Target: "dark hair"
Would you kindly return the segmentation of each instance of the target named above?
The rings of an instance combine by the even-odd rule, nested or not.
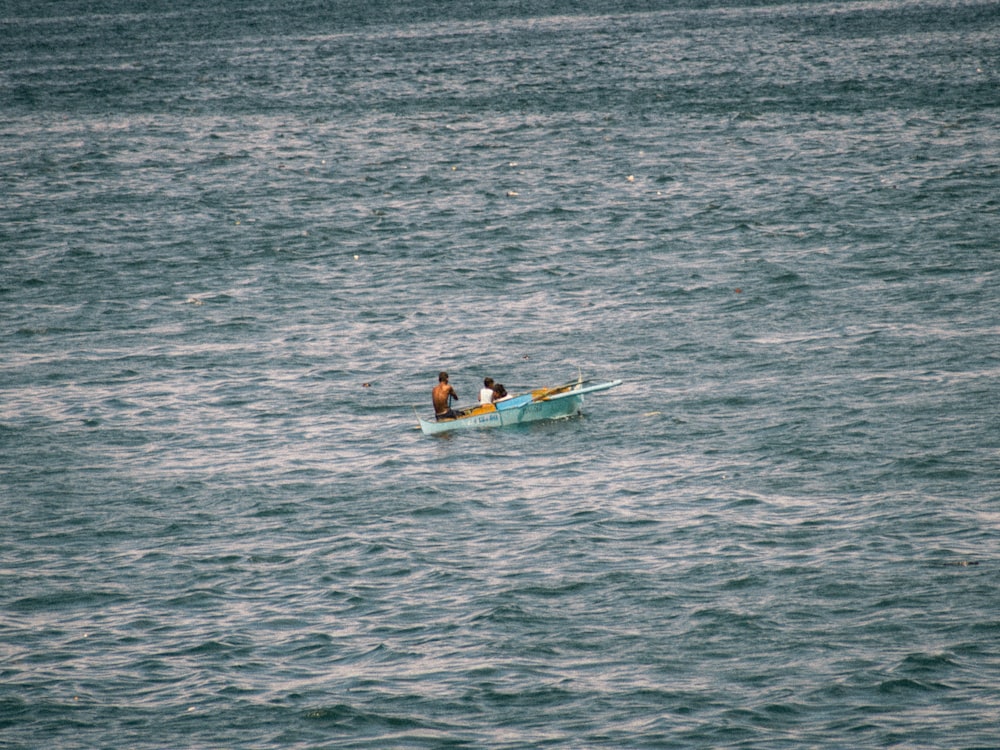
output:
[[[496,396],[503,397],[507,395],[506,389],[503,384],[497,383],[493,389]]]
[[[484,387],[491,388],[494,384],[494,380],[489,377],[485,377],[483,383],[484,381]]]
[[[448,373],[444,371],[441,371],[438,376],[439,382],[446,382],[448,379]]]

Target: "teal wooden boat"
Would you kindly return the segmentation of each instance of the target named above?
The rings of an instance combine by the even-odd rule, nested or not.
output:
[[[574,382],[552,388],[541,388],[491,404],[478,405],[461,410],[456,410],[457,417],[443,420],[428,420],[417,416],[423,434],[437,434],[458,430],[508,426],[543,420],[567,418],[581,413],[585,394],[606,390],[622,384],[622,379],[587,386],[581,378]]]

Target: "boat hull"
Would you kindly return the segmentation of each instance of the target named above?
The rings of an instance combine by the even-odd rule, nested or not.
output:
[[[531,422],[564,418],[577,415],[581,412],[584,396],[578,395],[553,401],[532,401],[504,409],[502,401],[495,410],[451,420],[431,421],[420,418],[420,426],[424,434],[435,434],[459,430],[509,426]]]

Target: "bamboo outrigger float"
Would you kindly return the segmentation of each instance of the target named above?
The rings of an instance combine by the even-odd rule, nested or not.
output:
[[[581,413],[584,394],[607,390],[622,384],[622,379],[586,386],[582,377],[570,383],[552,388],[542,388],[490,404],[481,404],[461,410],[455,410],[456,417],[438,420],[428,420],[417,416],[423,434],[437,434],[456,430],[507,426],[537,421],[570,417]]]

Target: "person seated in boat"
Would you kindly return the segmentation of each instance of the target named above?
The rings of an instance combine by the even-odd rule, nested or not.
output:
[[[484,386],[479,393],[479,400],[480,404],[488,404],[493,402],[494,396],[493,385],[494,387],[494,379],[487,377],[483,380]]]
[[[494,403],[506,400],[512,397],[507,392],[503,384],[497,383],[493,387],[493,401]]]
[[[456,391],[449,383],[449,377],[447,372],[443,371],[439,373],[439,383],[433,390],[432,395],[432,399],[435,411],[436,420],[457,418],[457,414],[451,407],[451,403],[453,399],[457,401],[459,397]]]

